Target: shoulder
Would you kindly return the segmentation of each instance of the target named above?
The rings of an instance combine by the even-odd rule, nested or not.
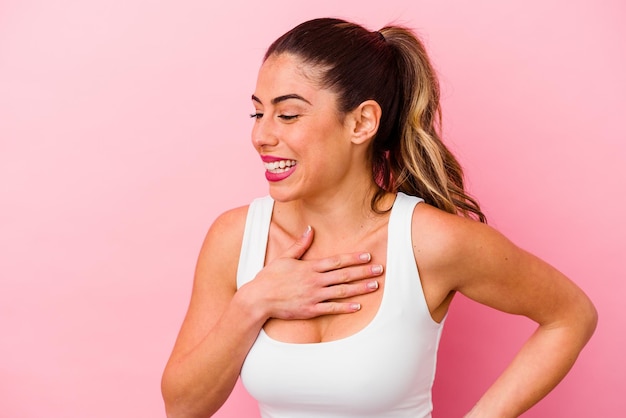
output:
[[[245,227],[247,214],[249,206],[241,206],[224,212],[217,217],[210,227],[206,235],[199,254],[196,275],[200,277],[204,277],[207,270],[220,270],[230,276],[236,274],[236,270],[242,243]]]
[[[227,210],[220,214],[214,221],[209,230],[207,235],[217,234],[221,235],[225,233],[226,237],[238,235],[237,231],[243,233],[245,226],[249,205],[247,205]]]
[[[205,244],[210,243],[215,240],[219,241],[220,247],[227,248],[240,246],[246,222],[249,206],[247,205],[228,210],[220,214],[213,222],[206,235]]]
[[[436,273],[440,279],[449,281],[451,291],[459,288],[464,281],[476,274],[482,274],[491,268],[489,264],[514,255],[520,251],[505,237],[495,229],[483,223],[457,215],[448,213],[425,203],[416,205],[412,220],[412,232],[414,252],[416,259],[420,267]]]
[[[421,203],[415,206],[411,225],[414,238],[414,246],[418,246],[423,251],[430,250],[432,251],[447,250],[446,253],[452,252],[463,251],[468,246],[487,236],[496,233],[494,229],[484,224],[472,219],[449,213],[430,205],[426,203]]]

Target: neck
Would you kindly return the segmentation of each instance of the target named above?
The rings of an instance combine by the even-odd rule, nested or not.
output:
[[[380,214],[375,212],[371,207],[371,200],[377,189],[376,185],[372,184],[362,189],[354,188],[348,192],[338,193],[334,195],[326,194],[322,197],[318,197],[314,199],[304,199],[280,204],[277,212],[281,214],[278,220],[289,233],[298,236],[309,224],[314,228],[316,241],[325,240],[341,240],[348,239],[365,234],[387,217],[386,213]],[[393,203],[395,195],[387,193],[380,202],[379,209],[386,210],[390,208]]]

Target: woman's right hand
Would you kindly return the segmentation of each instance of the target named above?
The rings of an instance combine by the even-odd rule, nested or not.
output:
[[[260,330],[269,318],[292,319],[312,318],[321,315],[357,312],[359,308],[345,298],[375,291],[377,287],[375,277],[381,274],[383,269],[371,264],[369,254],[360,258],[361,253],[346,254],[314,260],[301,260],[313,242],[313,231],[309,230],[288,249],[259,272],[255,278],[237,290],[236,277],[242,238],[244,233],[247,208],[242,207],[230,211],[217,218],[208,233],[199,256],[190,305],[174,348],[163,375],[162,390],[168,417],[209,416],[217,411],[229,396],[236,382],[243,363]]]
[[[297,319],[307,319],[329,314],[340,314],[357,312],[361,305],[344,299],[376,291],[379,285],[375,277],[382,274],[383,266],[371,263],[371,255],[366,252],[343,254],[312,260],[301,259],[312,244],[314,232],[309,226],[304,234],[286,251],[263,268],[254,279],[238,290],[252,295],[258,309],[263,309],[265,317],[290,320]]]

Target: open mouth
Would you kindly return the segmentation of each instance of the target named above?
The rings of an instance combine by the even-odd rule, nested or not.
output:
[[[289,170],[289,169],[298,163],[294,160],[281,160],[277,161],[263,163],[267,171],[273,174],[278,174],[283,173]]]

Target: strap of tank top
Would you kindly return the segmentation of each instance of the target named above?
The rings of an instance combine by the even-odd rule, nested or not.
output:
[[[269,230],[274,202],[269,195],[265,197],[256,199],[249,205],[244,232],[237,273],[237,288],[242,286],[252,279],[264,265]]]
[[[412,215],[416,204],[425,201],[421,198],[410,195],[407,195],[401,192],[397,193],[396,201],[394,204],[394,211],[398,212],[399,227],[403,228],[407,225],[411,224]]]

